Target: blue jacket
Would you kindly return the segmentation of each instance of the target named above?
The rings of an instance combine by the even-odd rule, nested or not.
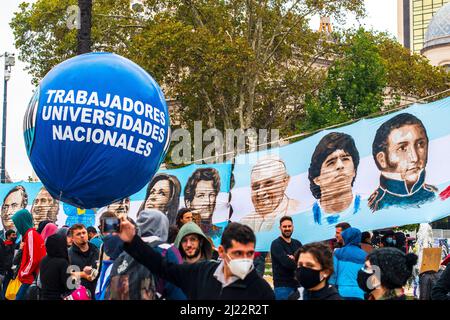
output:
[[[342,237],[344,241],[344,247],[335,250],[333,258],[334,262],[334,272],[330,279],[329,283],[337,286],[340,295],[344,298],[350,297],[364,299],[364,293],[362,289],[360,289],[357,283],[357,276],[358,272],[364,265],[367,254],[365,251],[360,248],[361,234],[360,230],[355,228],[349,228],[342,232]]]
[[[99,250],[100,250],[103,243],[103,240],[99,237],[101,236],[97,236],[93,238],[89,241],[89,242],[96,246]]]

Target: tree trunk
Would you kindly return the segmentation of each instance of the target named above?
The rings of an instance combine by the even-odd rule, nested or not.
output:
[[[86,53],[91,52],[91,42],[92,8],[92,0],[78,0],[78,5],[80,9],[80,15],[81,19],[80,24],[80,29],[78,29],[77,38],[77,55]]]

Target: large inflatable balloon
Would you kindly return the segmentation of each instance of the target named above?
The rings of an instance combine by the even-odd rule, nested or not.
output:
[[[28,156],[37,175],[53,197],[80,208],[90,208],[101,207],[136,193],[148,183],[164,159],[170,140],[170,127],[168,109],[161,89],[152,77],[139,66],[126,58],[110,53],[88,53],[69,59],[56,66],[44,77],[31,100],[24,118],[24,135]]]

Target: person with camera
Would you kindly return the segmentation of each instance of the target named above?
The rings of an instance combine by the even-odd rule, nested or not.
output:
[[[72,246],[69,250],[69,258],[72,266],[76,266],[79,270],[75,273],[80,278],[82,286],[89,290],[91,296],[93,300],[96,286],[98,272],[97,268],[99,257],[99,251],[95,245],[91,244],[88,240],[87,228],[82,224],[74,224],[69,231],[73,240]]]
[[[274,300],[274,294],[269,284],[257,274],[253,266],[256,238],[253,231],[248,226],[237,223],[230,223],[226,228],[223,233],[218,251],[222,261],[203,261],[191,264],[179,264],[171,263],[154,249],[146,244],[136,233],[136,228],[122,215],[119,235],[124,242],[124,250],[136,260],[158,276],[172,283],[183,290],[189,300],[217,300],[221,299],[236,300]]]

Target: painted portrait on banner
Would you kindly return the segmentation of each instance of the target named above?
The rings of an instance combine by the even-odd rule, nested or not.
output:
[[[200,226],[207,236],[214,237],[218,235],[221,231],[220,227],[214,225],[212,220],[214,212],[216,208],[217,198],[221,188],[221,181],[219,172],[213,168],[199,168],[194,171],[187,181],[184,190],[184,201],[185,205],[193,214],[194,221]]]
[[[123,215],[127,216],[129,212],[130,208],[131,202],[129,197],[127,197],[123,199],[110,204],[110,205],[107,206],[107,210],[114,213],[117,217]]]
[[[28,201],[28,195],[24,187],[19,184],[8,191],[4,198],[2,203],[1,214],[3,229],[5,230],[9,230],[14,228],[14,224],[11,218],[16,212],[27,207]]]
[[[275,155],[271,155],[260,159],[253,167],[250,175],[251,181],[251,200],[254,207],[254,211],[243,217],[240,222],[249,226],[256,232],[266,231],[271,230],[275,223],[283,216],[288,216],[298,212],[299,201],[288,197],[285,192],[291,179],[287,172],[285,163],[280,158]]]
[[[372,147],[372,154],[377,167],[381,172],[379,186],[369,198],[369,206],[373,212],[395,206],[406,208],[419,206],[436,198],[437,188],[431,185],[425,183],[429,140],[426,129],[421,120],[409,113],[401,113],[390,119],[381,125],[376,132]]]
[[[353,193],[353,185],[356,178],[360,157],[354,141],[350,135],[343,133],[333,132],[324,136],[317,145],[312,156],[310,166],[308,172],[311,193],[317,201],[313,205],[313,213],[315,224],[335,224],[344,220],[350,215],[355,214],[360,210],[361,200],[361,196]]]
[[[34,200],[30,211],[33,217],[34,223],[36,228],[38,227],[39,223],[46,220],[51,220],[54,224],[57,220],[57,218],[59,211],[59,202],[56,198],[55,200],[46,189],[45,187],[41,187],[39,191]]]
[[[159,173],[153,177],[147,188],[145,198],[140,207],[137,213],[137,217],[141,211],[145,209],[157,209],[164,213],[168,218],[171,225],[175,224],[177,213],[179,206],[179,200],[181,188],[179,180],[176,176],[164,173]]]

